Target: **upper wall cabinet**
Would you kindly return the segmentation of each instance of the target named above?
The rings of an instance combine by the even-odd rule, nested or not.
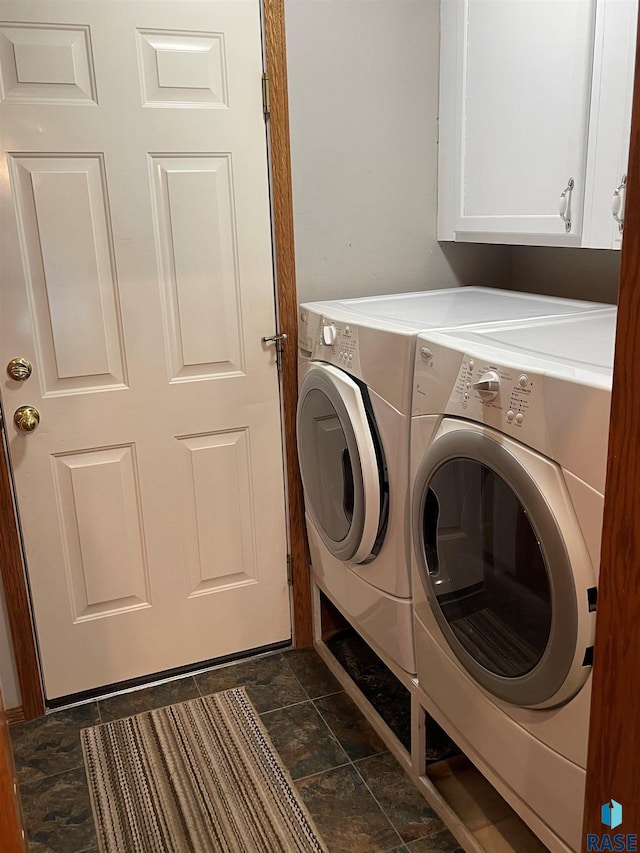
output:
[[[439,209],[438,238],[448,240],[521,244],[619,248],[624,207],[624,179],[628,149],[634,62],[637,0],[442,0],[439,156]]]

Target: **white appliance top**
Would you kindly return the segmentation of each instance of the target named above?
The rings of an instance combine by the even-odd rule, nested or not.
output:
[[[418,334],[428,330],[503,325],[527,318],[547,322],[549,318],[609,310],[604,304],[481,287],[461,287],[421,292],[301,304],[299,310],[298,337],[299,350],[310,354],[312,359],[331,363],[364,382],[401,412],[410,413],[415,344]]]
[[[527,365],[548,374],[573,378],[578,381],[610,388],[612,381],[617,311],[615,305],[598,311],[566,317],[520,320],[512,323],[475,328],[451,329],[419,336],[419,342],[430,340],[478,355],[490,356],[499,361]]]
[[[615,306],[575,316],[520,321],[507,324],[423,333],[417,338],[411,415],[449,415],[484,424],[537,450],[602,494],[604,489],[617,312]]]
[[[458,327],[483,323],[507,322],[522,318],[546,317],[602,309],[605,304],[483,287],[470,286],[399,294],[303,303],[300,307],[300,313],[321,315],[327,319],[357,323],[375,328],[395,328],[409,332],[429,329]]]

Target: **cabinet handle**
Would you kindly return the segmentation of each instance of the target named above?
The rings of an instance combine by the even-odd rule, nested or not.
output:
[[[571,227],[571,212],[570,208],[572,191],[574,187],[574,179],[570,178],[565,188],[561,193],[559,203],[559,214],[565,225],[565,231],[570,233]]]
[[[620,185],[616,189],[613,194],[612,201],[612,214],[614,219],[618,224],[619,230],[622,234],[624,223],[624,211],[626,195],[626,186],[627,176],[626,174],[622,176]]]

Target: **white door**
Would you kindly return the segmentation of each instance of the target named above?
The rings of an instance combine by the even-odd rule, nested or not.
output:
[[[442,0],[440,115],[440,239],[578,245],[580,241],[586,160],[596,0],[521,0],[514,2],[496,0]],[[569,231],[559,214],[561,195],[566,198]]]
[[[2,257],[0,349],[2,397],[47,697],[52,698],[289,639],[290,633],[278,379],[274,354],[260,339],[275,329],[266,143],[261,96],[262,57],[259,0],[182,0],[158,2],[131,0],[3,0],[0,48],[2,147]],[[13,412],[28,404],[41,414],[38,429],[22,434],[14,423]],[[34,371],[25,382],[8,378],[4,366],[14,357],[28,358]]]

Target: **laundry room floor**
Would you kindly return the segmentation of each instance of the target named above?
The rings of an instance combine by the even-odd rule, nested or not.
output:
[[[82,728],[243,685],[315,822],[330,853],[463,853],[461,847],[415,787],[314,649],[272,653],[63,710],[10,728],[30,851],[41,853],[98,853],[79,736]],[[476,770],[461,755],[434,765],[434,783],[489,853],[543,853],[545,849]]]
[[[425,722],[427,775],[439,793],[478,843],[488,853],[548,853],[547,849],[523,822],[513,810],[433,719],[427,715]],[[355,631],[350,629],[332,634],[325,645],[357,688],[369,702],[407,751],[411,751],[411,719],[410,696],[406,689]]]
[[[93,853],[97,848],[79,737],[82,728],[181,701],[243,685],[315,821],[330,853],[400,853],[462,853],[462,848],[431,809],[314,650],[291,650],[256,658],[56,712],[36,720],[15,725],[11,731],[30,851],[41,853]]]

